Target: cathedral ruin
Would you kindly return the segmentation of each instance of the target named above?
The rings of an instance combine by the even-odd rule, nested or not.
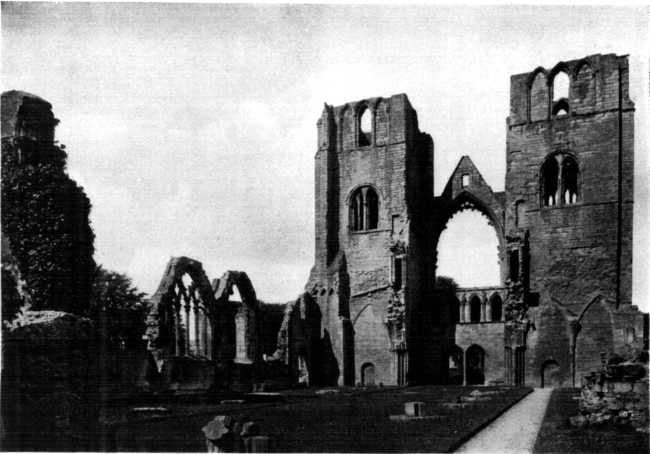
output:
[[[510,110],[507,120],[505,191],[494,192],[468,156],[462,157],[440,196],[434,196],[433,138],[419,129],[417,114],[406,95],[367,99],[338,106],[325,105],[317,124],[318,146],[315,158],[315,262],[303,295],[285,307],[259,306],[250,282],[243,273],[229,273],[211,285],[197,262],[182,258],[169,264],[149,318],[149,344],[161,372],[165,362],[188,363],[182,359],[191,357],[193,366],[180,369],[168,382],[180,383],[179,374],[198,373],[200,386],[246,384],[253,386],[273,378],[316,385],[400,385],[434,383],[497,384],[543,386],[580,386],[581,377],[598,368],[605,354],[648,348],[648,317],[631,304],[634,137],[634,105],[629,96],[628,57],[599,54],[510,77]],[[488,218],[498,237],[501,286],[480,288],[458,288],[452,296],[442,294],[435,288],[438,238],[454,214],[465,209],[477,210]],[[228,302],[232,285],[239,287],[243,302]],[[568,89],[562,94],[556,81],[565,78]]]

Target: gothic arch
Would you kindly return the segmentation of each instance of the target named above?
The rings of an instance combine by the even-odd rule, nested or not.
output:
[[[234,345],[234,352],[230,352],[226,356],[232,356],[237,363],[249,364],[258,361],[258,310],[259,304],[257,300],[255,291],[250,280],[245,272],[235,271],[226,271],[220,279],[214,279],[212,286],[215,298],[216,306],[222,309],[219,315],[223,334],[222,345]],[[230,308],[230,297],[233,293],[233,287],[237,287],[242,300],[240,305]],[[228,316],[234,311],[234,319]],[[234,329],[234,333],[228,333]]]
[[[464,190],[442,211],[437,213],[438,215],[436,222],[439,226],[434,235],[434,241],[437,251],[438,242],[442,233],[446,228],[449,222],[454,215],[468,209],[477,211],[486,217],[489,224],[495,229],[499,244],[499,251],[502,251],[505,246],[505,230],[502,222],[491,207],[489,202],[485,202],[468,190]]]
[[[169,261],[157,290],[151,299],[151,308],[147,317],[147,334],[150,350],[159,352],[163,358],[193,354],[211,358],[213,353],[212,336],[216,304],[209,282],[201,263],[186,257],[176,257]],[[190,281],[189,285],[184,282],[183,276],[189,276]]]

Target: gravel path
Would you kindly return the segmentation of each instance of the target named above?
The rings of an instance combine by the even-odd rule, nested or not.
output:
[[[549,401],[552,390],[551,388],[536,388],[533,392],[512,407],[506,412],[459,448],[456,452],[471,453],[531,453]]]

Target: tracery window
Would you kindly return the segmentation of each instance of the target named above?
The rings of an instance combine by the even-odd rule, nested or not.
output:
[[[570,205],[577,203],[580,199],[579,180],[579,167],[577,161],[571,156],[563,153],[559,153],[548,157],[542,166],[541,171],[541,202],[543,206]]]
[[[172,334],[174,341],[174,348],[173,353],[177,356],[198,356],[212,358],[212,332],[211,321],[197,287],[195,283],[188,274],[183,274],[175,283],[171,289],[171,303],[168,307],[170,312],[165,317],[171,324]]]
[[[374,189],[368,186],[364,186],[359,188],[353,192],[350,198],[350,217],[349,222],[350,230],[355,231],[360,231],[376,229],[378,227],[379,209],[379,199]]]

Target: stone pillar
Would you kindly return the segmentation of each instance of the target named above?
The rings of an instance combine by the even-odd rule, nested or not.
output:
[[[491,304],[492,302],[489,298],[486,302],[486,321],[488,322],[492,322],[492,308]]]
[[[459,323],[465,323],[465,302],[464,300],[459,303]]]
[[[182,356],[184,353],[184,341],[182,335],[181,309],[179,304],[177,309],[174,310],[175,337],[175,352],[176,356]]]
[[[208,327],[207,316],[205,312],[201,310],[202,330],[202,335],[201,339],[202,345],[202,352],[204,356],[208,357],[208,348],[207,333]]]
[[[480,316],[480,322],[485,322],[486,320],[486,300],[485,296],[482,296],[481,300],[481,304],[480,309],[481,307]]]
[[[201,343],[200,342],[201,337],[200,336],[200,325],[201,325],[199,317],[200,317],[200,312],[198,306],[198,304],[195,300],[193,309],[194,313],[194,341],[193,352],[196,354],[200,354],[201,351],[200,348]]]
[[[462,366],[463,372],[463,384],[464,386],[467,385],[467,356],[466,351],[463,351],[463,362]]]
[[[190,328],[191,330],[190,321],[190,307],[189,303],[186,302],[185,307],[184,305],[185,313],[185,351],[187,355],[191,352],[190,347]]]
[[[468,323],[471,321],[471,315],[470,310],[471,310],[469,301],[465,301],[465,322]]]

